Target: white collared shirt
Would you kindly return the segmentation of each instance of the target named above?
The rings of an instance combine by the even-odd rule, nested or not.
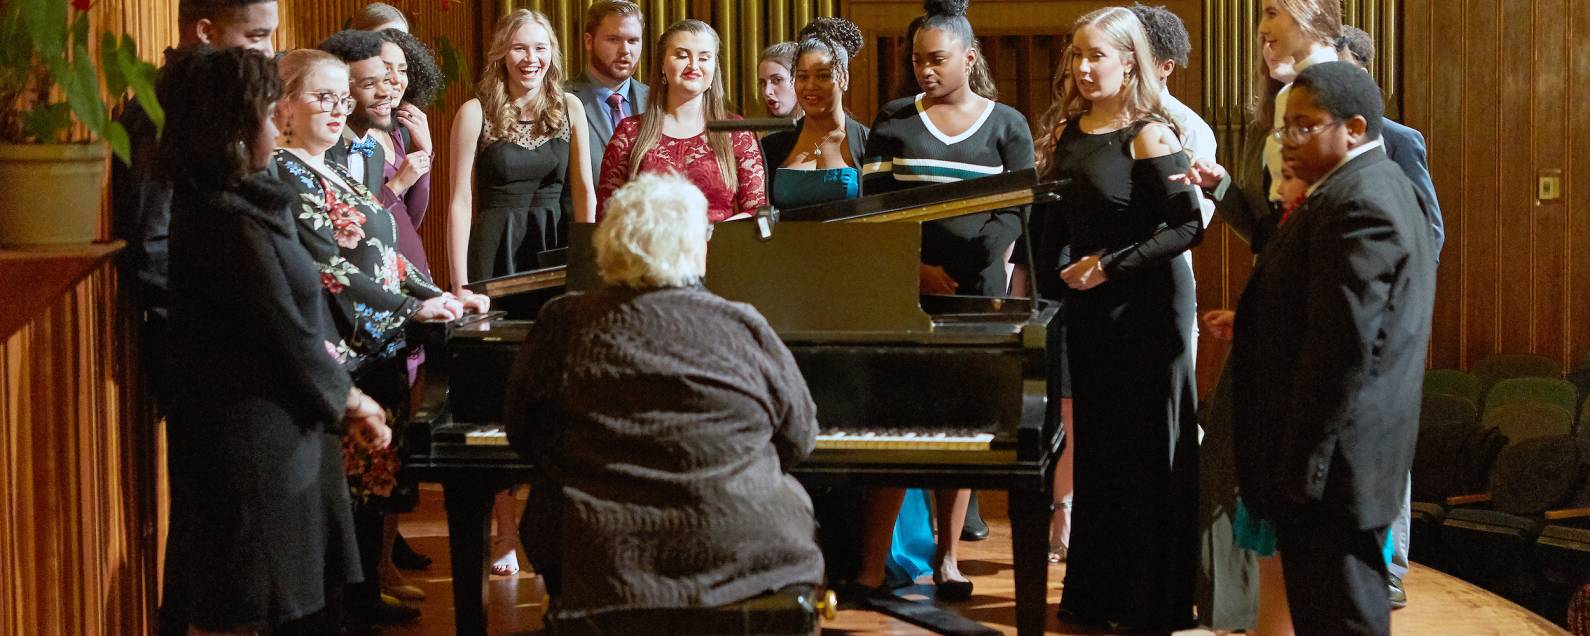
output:
[[[1282,170],[1284,165],[1281,155],[1281,143],[1271,135],[1264,140],[1264,163],[1270,174],[1271,180],[1269,195],[1270,201],[1281,201],[1279,189],[1283,179]],[[1323,47],[1316,50],[1308,56],[1294,65],[1296,72],[1300,74],[1309,67],[1319,63],[1334,61],[1339,61],[1339,54],[1331,47]],[[1288,84],[1281,88],[1276,97],[1272,126],[1272,130],[1278,130],[1285,126],[1286,103],[1293,84]]]
[[[348,157],[348,163],[347,167],[350,173],[354,178],[362,183],[364,181],[366,173],[366,158],[363,154],[349,150]],[[374,143],[370,136],[371,131],[368,129],[363,137],[356,137],[352,134],[350,129],[345,127],[345,135],[350,142],[369,140]]]
[[[1380,139],[1377,138],[1350,150],[1344,158],[1329,171],[1313,184],[1306,190],[1305,197],[1310,196],[1343,166],[1355,158],[1375,148],[1379,148],[1383,145]]]

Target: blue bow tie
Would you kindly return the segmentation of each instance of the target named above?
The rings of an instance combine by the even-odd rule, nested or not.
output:
[[[368,158],[372,157],[377,146],[376,142],[371,138],[367,137],[352,142],[349,151],[351,156],[352,153],[358,153]]]

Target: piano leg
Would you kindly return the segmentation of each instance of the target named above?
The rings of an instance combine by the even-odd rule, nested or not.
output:
[[[446,510],[455,608],[456,633],[462,636],[485,635],[486,631],[486,615],[484,589],[487,576],[486,563],[490,526],[488,519],[495,492],[477,482],[443,482],[444,506]]]
[[[1048,541],[1052,510],[1051,496],[1043,491],[1010,490],[1009,495],[1009,512],[1012,534],[1012,548],[1016,603],[1016,626],[1018,635],[1038,635],[1043,634],[1047,617],[1047,604]]]

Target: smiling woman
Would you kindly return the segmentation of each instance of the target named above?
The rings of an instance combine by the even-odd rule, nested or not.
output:
[[[563,91],[562,51],[545,15],[522,9],[503,17],[495,31],[475,99],[465,102],[455,117],[451,133],[453,194],[448,211],[450,230],[449,252],[453,289],[460,290],[470,282],[545,266],[545,252],[566,246],[569,221],[558,202],[569,189],[576,217],[589,218],[590,182],[586,144],[588,133],[583,107],[577,98]],[[473,199],[476,186],[482,195],[478,207]]]

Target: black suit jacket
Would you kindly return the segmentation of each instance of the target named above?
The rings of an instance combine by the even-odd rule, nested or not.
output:
[[[1327,179],[1274,235],[1260,255],[1238,306],[1231,360],[1236,455],[1241,496],[1260,515],[1284,521],[1346,523],[1361,529],[1388,526],[1402,507],[1402,484],[1411,465],[1435,287],[1432,237],[1420,201],[1402,171],[1378,147],[1356,157]]]
[[[364,174],[360,175],[366,188],[373,194],[378,194],[385,185],[385,166],[386,158],[384,148],[377,142],[372,154],[364,159]],[[336,163],[346,168],[350,166],[349,157],[352,141],[346,135],[325,152],[325,159]]]

